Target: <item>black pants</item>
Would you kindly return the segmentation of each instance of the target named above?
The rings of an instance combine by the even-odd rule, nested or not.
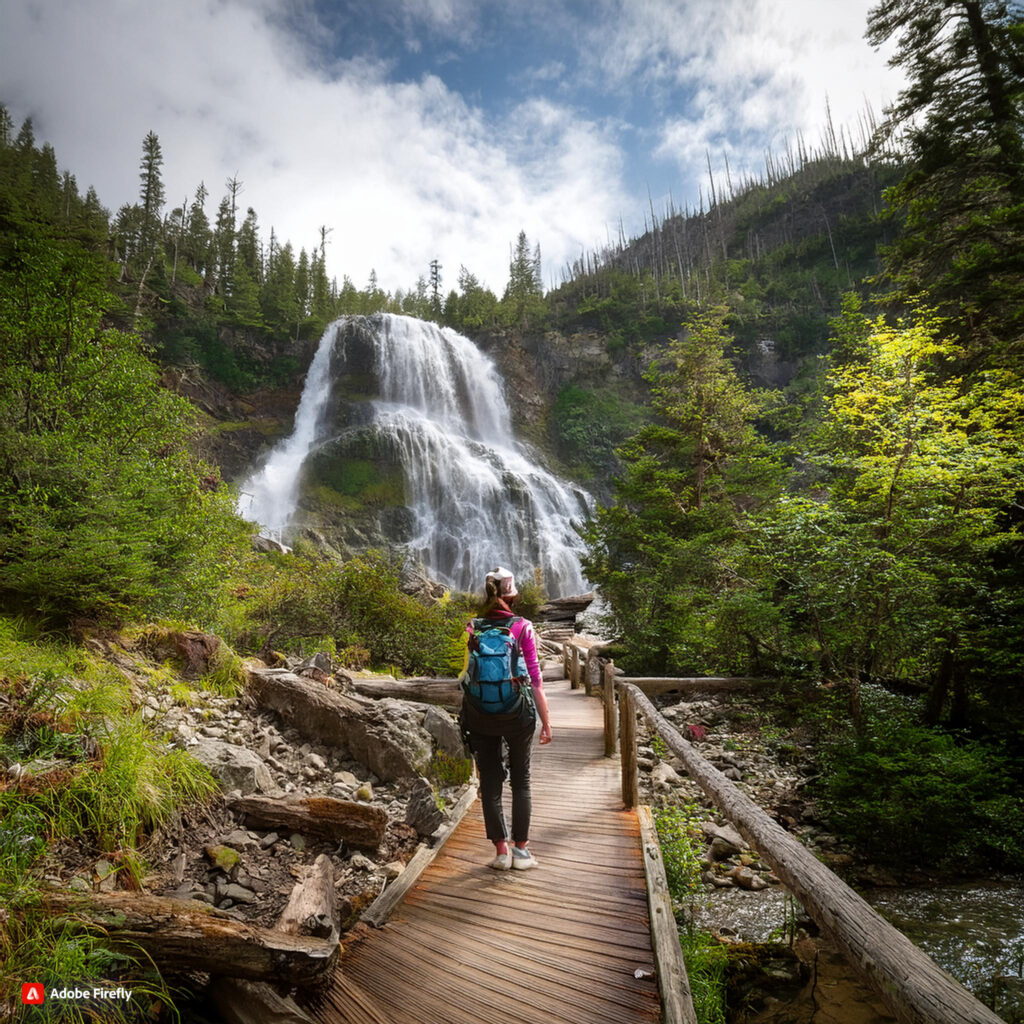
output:
[[[487,838],[493,842],[509,839],[502,803],[502,794],[505,775],[502,747],[503,743],[507,744],[509,753],[509,775],[512,798],[512,842],[519,843],[528,841],[531,815],[530,761],[535,722],[528,727],[507,736],[488,736],[471,732],[471,743],[480,777],[480,795]]]

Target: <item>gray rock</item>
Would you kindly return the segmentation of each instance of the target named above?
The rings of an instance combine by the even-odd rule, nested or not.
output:
[[[305,837],[298,833],[294,833],[289,837],[289,842],[293,849],[301,853],[306,847],[306,841]]]
[[[262,849],[268,849],[276,843],[279,839],[279,835],[275,832],[270,832],[261,839],[259,844]]]
[[[258,897],[253,891],[237,883],[228,883],[222,887],[218,886],[219,894],[222,899],[229,899],[236,903],[251,903],[256,901]]]
[[[446,819],[444,812],[438,807],[433,788],[427,779],[421,776],[410,785],[410,795],[407,805],[405,822],[412,827],[422,836],[430,836]]]
[[[377,870],[377,865],[369,858],[363,854],[357,853],[350,858],[350,863],[353,868],[372,872]]]
[[[711,840],[719,839],[728,846],[729,850],[727,857],[747,849],[747,845],[738,831],[730,825],[718,825],[712,822],[703,822],[701,826],[704,835]]]
[[[430,705],[425,713],[423,721],[423,727],[426,731],[436,742],[438,749],[455,758],[462,758],[466,756],[460,731],[457,724],[445,710]]]
[[[327,767],[327,763],[324,757],[315,753],[310,753],[307,757],[307,761],[310,767],[320,770],[325,770]]]
[[[681,779],[678,773],[672,766],[665,762],[661,762],[651,771],[651,779],[652,783],[656,788],[665,789],[671,789],[680,783]]]
[[[245,748],[211,739],[204,739],[197,744],[192,752],[196,759],[206,766],[225,790],[237,789],[244,795],[255,793],[264,793],[276,796],[280,791],[263,761],[253,752]]]
[[[257,841],[246,830],[240,829],[235,829],[226,836],[223,840],[224,844],[236,849],[257,846]]]
[[[383,869],[385,876],[388,880],[392,880],[398,877],[405,869],[405,865],[400,861],[393,861],[384,865]]]

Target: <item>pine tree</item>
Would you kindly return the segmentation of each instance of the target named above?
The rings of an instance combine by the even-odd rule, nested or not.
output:
[[[905,70],[909,83],[889,110],[875,138],[876,149],[892,151],[911,162],[909,174],[885,195],[893,210],[906,213],[905,229],[885,254],[885,279],[895,288],[891,298],[906,308],[919,296],[957,320],[961,338],[974,362],[996,365],[1024,361],[1024,148],[1024,31],[1019,4],[1011,7],[1000,0],[883,0],[869,14],[867,38],[876,46],[896,35],[899,45],[890,63]]]
[[[161,222],[161,213],[165,200],[165,191],[161,176],[163,158],[158,136],[150,130],[143,142],[143,151],[140,166],[140,203],[142,211],[140,233],[140,258],[147,263],[151,260],[158,242]]]
[[[510,262],[508,283],[502,300],[503,316],[506,322],[524,329],[537,328],[548,311],[543,297],[543,289],[539,281],[539,248],[532,255],[525,231],[520,231]]]

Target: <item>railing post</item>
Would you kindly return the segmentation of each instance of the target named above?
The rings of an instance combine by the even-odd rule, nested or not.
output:
[[[603,668],[604,752],[606,757],[614,757],[617,746],[617,730],[615,700],[615,669],[613,661],[607,661]]]
[[[569,644],[570,663],[569,674],[571,689],[578,689],[580,684],[579,675],[579,650],[575,644]]]
[[[587,652],[585,671],[585,688],[588,696],[593,695],[600,690],[601,685],[601,671],[599,653],[596,648],[592,647]]]
[[[563,678],[570,679],[571,681],[570,666],[570,645],[567,643],[562,643],[562,656]]]
[[[628,809],[638,806],[639,801],[637,736],[635,707],[632,689],[628,684],[619,688],[619,722],[621,761],[621,789],[624,806]]]

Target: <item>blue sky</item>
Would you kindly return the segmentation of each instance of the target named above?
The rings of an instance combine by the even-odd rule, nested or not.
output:
[[[140,0],[5,0],[0,6],[0,98],[17,120],[32,115],[38,139],[53,142],[60,160],[111,209],[137,198],[140,142],[150,129],[160,136],[169,205],[179,205],[203,181],[211,192],[207,213],[214,215],[228,177],[243,180],[242,203],[256,208],[262,230],[311,249],[321,225],[330,226],[329,271],[363,285],[373,268],[386,288],[409,288],[437,257],[449,288],[464,264],[499,294],[506,282],[509,247],[521,228],[542,248],[545,280],[555,284],[566,261],[614,236],[621,220],[628,235],[641,231],[650,198],[659,214],[668,202],[695,205],[706,184],[708,155],[720,180],[727,160],[734,180],[760,173],[766,149],[778,153],[799,134],[816,144],[829,106],[836,124],[856,135],[867,103],[877,112],[899,90],[899,78],[862,38],[870,0],[503,0],[181,0],[165,5]]]

